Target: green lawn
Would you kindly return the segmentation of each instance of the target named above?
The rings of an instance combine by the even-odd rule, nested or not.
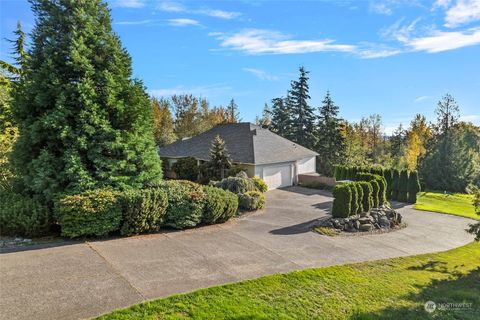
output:
[[[99,318],[102,319],[345,319],[480,319],[480,243],[473,243],[463,247],[442,253],[415,256],[293,272],[287,274],[268,276],[254,280],[205,289],[141,304]],[[429,300],[434,301],[438,306],[442,303],[472,303],[459,310],[437,310],[431,315],[424,311],[424,303]]]
[[[433,192],[420,192],[417,198],[417,202],[414,207],[415,209],[422,210],[451,214],[475,219],[480,220],[480,216],[474,212],[474,207],[472,203],[473,199],[472,195],[456,193],[452,194],[448,194]]]

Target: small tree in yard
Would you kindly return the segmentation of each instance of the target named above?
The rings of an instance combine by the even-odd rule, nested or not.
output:
[[[209,166],[214,174],[214,178],[219,179],[223,179],[225,170],[230,169],[232,165],[230,157],[226,148],[224,140],[217,135],[212,142],[212,147],[210,151],[210,157]]]

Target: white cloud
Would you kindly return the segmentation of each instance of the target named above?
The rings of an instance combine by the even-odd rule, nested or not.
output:
[[[207,96],[211,97],[224,95],[232,90],[232,88],[223,84],[214,84],[210,85],[198,86],[190,87],[186,87],[182,85],[174,86],[176,87],[158,89],[150,90],[150,95],[158,97],[166,97],[171,96],[177,94],[191,94],[195,96]]]
[[[428,99],[430,97],[428,96],[420,96],[414,99],[414,103],[417,103]]]
[[[241,14],[238,12],[234,12],[221,10],[209,9],[201,9],[197,10],[188,8],[179,3],[173,2],[167,1],[169,2],[164,2],[160,3],[157,7],[158,10],[167,12],[184,13],[196,14],[201,15],[224,19],[228,20],[238,18]]]
[[[216,38],[221,41],[221,46],[244,52],[250,54],[284,54],[307,53],[331,51],[344,52],[352,52],[357,48],[353,45],[339,44],[334,43],[334,40],[327,39],[317,40],[290,40],[288,36],[279,32],[260,29],[248,29],[229,35],[216,33]]]
[[[145,4],[144,0],[117,0],[114,2],[114,6],[120,7],[133,8],[140,8],[144,6]]]
[[[272,81],[276,81],[280,79],[276,76],[270,74],[265,71],[259,69],[251,68],[243,68],[243,70],[252,74],[258,78],[262,80]]]
[[[434,4],[432,9],[434,10],[438,8],[446,8],[451,4],[452,0],[436,0]]]
[[[199,22],[197,20],[185,18],[179,18],[175,19],[171,19],[167,20],[170,25],[175,26],[195,26],[199,25]]]
[[[404,43],[416,51],[425,51],[431,53],[439,52],[457,49],[468,46],[480,44],[480,28],[472,28],[465,31],[446,32],[440,31],[433,31],[430,35],[408,39],[405,39]]]
[[[152,23],[153,21],[148,19],[148,20],[130,21],[124,21],[114,22],[114,24],[119,25],[143,25]]]
[[[371,11],[379,14],[390,15],[394,12],[392,10],[386,2],[371,2],[369,7]]]
[[[480,20],[480,0],[458,0],[455,5],[450,8],[446,13],[445,22],[446,20],[445,26],[450,27],[456,27],[462,24],[468,23],[474,21]]]

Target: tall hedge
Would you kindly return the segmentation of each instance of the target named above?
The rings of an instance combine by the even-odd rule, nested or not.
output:
[[[399,185],[400,171],[397,169],[393,169],[392,172],[392,181],[391,194],[391,198],[392,200],[396,200],[398,199]]]
[[[371,183],[364,181],[360,181],[357,183],[361,186],[363,194],[362,201],[362,206],[363,212],[369,212],[373,206],[373,195],[372,197],[373,192],[373,188],[371,184]]]
[[[408,202],[411,203],[416,203],[417,199],[417,194],[420,190],[420,185],[418,172],[415,170],[411,172],[410,173],[408,180]]]
[[[358,194],[357,189],[355,183],[352,182],[347,184],[350,188],[351,192],[351,198],[350,215],[354,215],[357,213],[358,209]]]
[[[397,201],[403,202],[407,202],[408,200],[408,171],[406,170],[402,170],[400,174],[400,176],[398,186],[398,192]]]
[[[356,213],[358,214],[362,212],[363,212],[363,189],[360,183],[358,182],[354,182],[354,184],[357,190],[357,211]]]
[[[349,216],[351,211],[351,206],[352,196],[350,186],[347,184],[339,184],[334,187],[333,194],[334,199],[332,209],[332,216],[336,218],[345,218]]]

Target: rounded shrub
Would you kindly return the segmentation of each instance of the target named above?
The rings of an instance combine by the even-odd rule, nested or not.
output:
[[[371,182],[361,181],[357,183],[362,187],[363,194],[362,201],[362,207],[363,211],[361,212],[369,212],[373,206],[373,188]]]
[[[2,191],[0,194],[0,233],[3,235],[19,236],[32,237],[44,235],[49,231],[50,223],[50,212],[47,207],[43,205],[39,202],[31,198],[9,191]]]
[[[182,158],[178,160],[173,164],[171,168],[175,173],[178,179],[183,180],[196,181],[198,180],[199,170],[198,162],[195,158],[191,157],[185,157],[187,158]]]
[[[218,182],[214,183],[214,186],[230,191],[236,194],[242,194],[249,191],[256,191],[257,189],[253,180],[247,176],[245,172],[242,171],[234,177],[228,177]]]
[[[357,212],[358,214],[362,212],[363,212],[363,189],[360,183],[359,182],[355,182],[354,184],[357,190]]]
[[[379,189],[380,191],[379,183],[375,180],[373,180],[369,182],[371,184],[372,188],[372,194],[373,204],[373,208],[375,208],[379,206]]]
[[[123,222],[120,230],[122,235],[127,235],[138,234],[144,232],[151,232],[158,231],[165,215],[168,204],[167,192],[162,188],[148,188],[136,190],[134,189],[123,192],[120,199],[122,206]]]
[[[203,188],[206,196],[203,210],[202,223],[208,224],[212,224],[216,223],[219,218],[223,215],[225,210],[226,210],[227,204],[226,200],[228,191],[215,187],[211,186],[207,186]]]
[[[411,172],[410,173],[408,180],[408,202],[414,204],[412,203],[416,203],[417,199],[417,193],[420,192],[420,185],[418,172],[415,170]]]
[[[350,188],[351,192],[351,198],[350,215],[354,215],[357,213],[358,209],[358,194],[357,189],[355,183],[352,182],[347,184]]]
[[[265,204],[265,195],[262,193],[258,191],[248,191],[246,192],[238,195],[238,199],[239,207],[242,209],[252,211],[252,210],[256,210],[264,208]]]
[[[119,230],[122,217],[122,209],[119,199],[120,193],[110,189],[96,189],[84,192],[80,194],[66,196],[56,201],[55,206],[55,214],[61,229],[61,234],[66,237],[73,238],[84,236],[106,236],[108,233]]]
[[[398,185],[398,192],[397,201],[403,202],[407,202],[408,198],[408,171],[406,170],[402,170],[400,174]]]
[[[345,218],[349,216],[351,212],[351,204],[352,198],[351,189],[349,184],[337,184],[334,188],[332,193],[334,198],[332,209],[332,216],[336,218]]]
[[[254,176],[252,179],[257,190],[263,193],[264,193],[268,191],[268,186],[264,180],[258,177]]]
[[[196,226],[201,221],[205,199],[206,196],[202,186],[194,182],[183,180],[169,180],[165,182],[168,199],[168,206],[163,225],[178,229],[182,229]]]
[[[224,191],[226,192],[225,201],[226,205],[224,210],[223,212],[216,221],[216,223],[222,223],[227,221],[232,217],[236,215],[238,211],[239,203],[238,196],[229,191]]]

